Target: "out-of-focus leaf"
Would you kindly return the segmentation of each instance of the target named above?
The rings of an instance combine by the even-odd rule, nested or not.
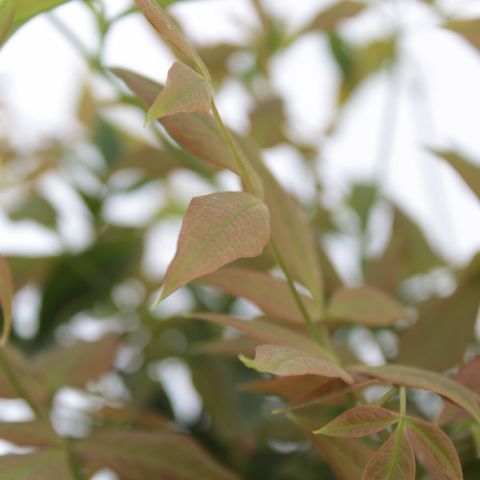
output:
[[[182,57],[190,62],[193,66],[197,67],[206,80],[209,80],[209,74],[207,68],[198,54],[191,44],[182,33],[176,24],[162,8],[156,0],[135,0],[137,4],[147,19],[155,29],[169,45],[177,51]]]
[[[440,371],[453,367],[461,362],[467,347],[475,340],[475,324],[480,303],[480,255],[476,255],[465,268],[456,290],[448,297],[430,300],[420,305],[418,319],[415,324],[400,334],[398,362],[402,363]]]
[[[327,438],[316,435],[311,435],[312,442],[317,451],[325,460],[334,472],[338,480],[360,480],[365,467],[375,452],[375,451],[359,440],[355,439],[340,439],[332,437]]]
[[[60,447],[63,445],[63,441],[52,428],[50,422],[43,420],[36,420],[29,422],[0,422],[0,438],[20,446],[43,447]],[[1,456],[0,458],[0,466],[1,464]]]
[[[341,21],[355,16],[362,12],[366,6],[358,1],[342,0],[333,4],[320,12],[301,32],[318,31],[328,32],[335,29]]]
[[[119,345],[119,338],[115,335],[108,335],[98,341],[92,342],[78,341],[72,345],[66,348],[59,347],[45,351],[36,356],[34,360],[34,366],[38,371],[42,372],[49,390],[52,394],[61,388],[66,386],[82,388],[86,386],[87,382],[97,380],[103,375],[111,371]]]
[[[257,339],[263,342],[271,344],[275,344],[293,348],[315,355],[319,354],[326,358],[333,360],[329,352],[322,348],[307,336],[267,321],[258,319],[248,321],[239,319],[226,315],[210,313],[193,313],[192,317],[198,319],[217,324],[222,326],[235,328],[241,331],[246,335]]]
[[[242,48],[233,44],[219,43],[221,44],[207,45],[196,49],[206,65],[212,77],[213,84],[221,84],[228,75],[229,73],[228,63],[230,56]]]
[[[432,249],[420,228],[403,212],[395,207],[392,228],[390,239],[382,254],[368,263],[366,269],[366,283],[377,287],[389,292],[395,292],[400,282],[411,276],[426,273],[432,269],[443,265],[444,261]]]
[[[376,452],[366,467],[361,480],[415,480],[415,459],[414,452],[405,433],[403,425],[400,424],[384,445]]]
[[[56,226],[57,220],[57,212],[49,202],[41,196],[36,194],[34,194],[26,199],[26,201],[10,212],[9,216],[12,221],[19,221],[29,219],[39,223],[47,227],[52,228]]]
[[[5,258],[0,255],[0,304],[3,322],[2,333],[0,340],[0,346],[4,346],[9,337],[12,320],[13,290],[13,281],[10,268]]]
[[[480,18],[469,18],[471,19],[456,20],[450,21],[443,24],[442,27],[448,29],[457,33],[461,35],[466,40],[476,48],[480,48]]]
[[[254,107],[250,112],[249,116],[250,120],[250,135],[261,148],[270,148],[285,141],[284,127],[286,122],[283,101],[279,98],[270,98],[256,103]]]
[[[444,476],[450,480],[462,480],[463,477],[461,464],[454,446],[450,438],[438,427],[434,424],[419,419],[407,418],[406,427],[407,437],[417,456],[420,459],[435,471],[439,476]]]
[[[366,231],[368,220],[375,201],[377,198],[377,193],[378,187],[373,184],[355,184],[352,189],[348,200],[348,204],[355,212],[359,218],[361,230]]]
[[[112,124],[112,123],[104,118],[99,116],[92,128],[92,139],[95,145],[99,150],[108,166],[114,165],[123,152],[124,148],[122,135]]]
[[[460,154],[454,151],[432,150],[432,152],[446,161],[462,178],[480,201],[480,165],[474,163]],[[479,37],[479,46],[480,44],[480,25],[480,19],[477,23],[477,33]]]
[[[391,325],[396,321],[404,318],[405,313],[401,305],[393,298],[381,291],[372,287],[362,286],[360,287],[339,290],[334,294],[328,307],[327,314],[330,320],[342,321],[346,321],[374,327],[377,326],[387,326]]]
[[[147,123],[154,121],[166,116],[170,116],[179,113],[186,113],[201,112],[208,113],[210,110],[213,90],[210,84],[202,77],[189,67],[180,62],[175,62],[169,71],[166,86],[160,92],[151,106],[147,114]]]
[[[7,480],[44,480],[48,479],[75,480],[71,472],[66,454],[63,449],[43,449],[29,454],[7,455],[0,457],[0,478]]]
[[[119,282],[130,269],[141,252],[141,240],[136,232],[128,230],[111,230],[91,247],[85,251],[74,255],[66,255],[59,258],[46,279],[40,311],[40,323],[37,337],[39,342],[45,342],[53,332],[56,327],[84,308],[89,308],[96,299],[104,298],[115,284]]]
[[[395,413],[382,407],[371,405],[365,405],[357,407],[351,408],[333,420],[323,427],[313,433],[336,437],[357,438],[370,435],[384,429],[400,420],[400,417]]]
[[[349,368],[350,371],[362,373],[384,381],[394,385],[400,385],[429,391],[437,394],[447,399],[460,406],[472,416],[476,421],[480,421],[480,408],[478,404],[479,397],[473,392],[454,380],[444,375],[434,372],[417,368],[400,365],[386,365],[377,367],[363,366],[356,366]]]
[[[254,303],[263,310],[266,314],[289,322],[293,322],[303,324],[304,321],[293,298],[286,282],[261,272],[231,267],[226,267],[197,280],[200,283],[219,288],[223,291],[235,296],[242,297]],[[314,320],[318,320],[318,309],[314,302],[306,296],[300,295],[305,306]]]
[[[207,480],[233,480],[237,477],[216,463],[191,439],[183,435],[165,432],[103,430],[95,433],[86,439],[76,443],[73,450],[85,460],[89,466],[97,468],[110,468],[124,480],[157,480],[161,478],[170,478],[178,480],[193,480],[201,478]],[[64,478],[62,477],[48,477],[52,478]]]
[[[179,288],[198,277],[210,273],[223,266],[239,258],[259,256],[270,236],[269,214],[267,206],[255,197],[243,192],[222,192],[194,198],[188,208],[184,218],[178,242],[177,252],[166,273],[161,295],[162,300]]]
[[[330,356],[326,358],[319,354],[313,355],[294,348],[278,345],[262,345],[256,348],[256,352],[255,359],[250,359],[244,356],[240,356],[241,361],[248,367],[261,372],[271,373],[280,376],[296,376],[309,374],[336,378],[340,378],[347,383],[353,383],[352,377],[341,368],[330,361]]]
[[[248,337],[240,336],[241,337],[225,338],[202,342],[194,344],[190,350],[191,354],[207,354],[233,357],[237,357],[241,354],[249,356],[254,355],[256,346],[257,348],[259,342]]]
[[[14,0],[3,0],[0,4],[0,48],[8,37],[12,28],[15,14],[15,4]]]

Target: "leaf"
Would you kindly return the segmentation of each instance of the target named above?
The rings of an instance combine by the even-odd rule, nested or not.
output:
[[[256,353],[254,361],[240,354],[240,359],[247,367],[252,368],[258,371],[270,373],[281,376],[295,376],[308,374],[329,377],[340,378],[347,383],[353,383],[352,377],[341,368],[330,361],[330,357],[324,358],[319,354],[313,355],[294,348],[278,345],[261,345],[255,349]]]
[[[12,321],[13,284],[13,281],[9,265],[4,257],[0,256],[0,301],[1,311],[3,314],[3,323],[2,334],[0,340],[0,346],[4,346],[8,340],[10,333]]]
[[[393,298],[381,291],[372,287],[362,286],[360,287],[338,290],[333,296],[328,307],[327,314],[330,320],[347,321],[373,327],[382,326],[388,326],[405,317],[405,313],[401,305]]]
[[[62,387],[70,386],[76,388],[84,388],[88,382],[97,380],[103,375],[111,371],[112,369],[119,345],[119,337],[111,334],[106,336],[98,341],[94,342],[77,341],[72,345],[65,348],[59,347],[45,351],[34,357],[34,367],[44,375],[46,385],[52,394]]]
[[[213,91],[211,85],[202,77],[189,67],[180,62],[175,62],[169,71],[166,86],[162,89],[147,113],[147,124],[164,117],[179,113],[200,112],[208,113],[210,110]]]
[[[480,201],[480,165],[476,164],[462,155],[454,151],[442,150],[432,150],[433,153],[446,161],[462,178]],[[477,21],[477,33],[480,28],[480,21]],[[480,45],[480,33],[479,36],[479,47]]]
[[[407,436],[417,456],[431,467],[440,475],[444,475],[450,480],[462,480],[463,477],[461,464],[454,446],[451,440],[440,428],[433,424],[419,419],[408,418],[406,422],[406,428]]]
[[[20,446],[45,447],[59,447],[63,446],[63,441],[52,428],[50,422],[43,420],[36,420],[29,422],[0,422],[0,438]],[[1,457],[0,455],[0,466],[1,464]]]
[[[160,6],[156,0],[134,0],[147,19],[164,40],[182,56],[187,60],[197,67],[202,75],[206,80],[210,80],[210,76],[208,70],[200,57],[191,44],[181,32],[178,27],[164,10]]]
[[[226,338],[219,339],[195,343],[189,351],[193,354],[204,354],[217,355],[231,357],[237,357],[241,354],[248,355],[254,355],[255,349],[258,345],[258,341],[241,335],[240,337]]]
[[[59,449],[44,449],[29,454],[9,455],[0,456],[0,477],[4,480],[44,480],[49,479],[74,480],[64,451]]]
[[[365,405],[349,409],[323,427],[315,431],[314,434],[319,434],[337,437],[352,438],[356,438],[370,435],[386,428],[391,425],[400,421],[400,417],[395,413],[382,407],[370,405]]]
[[[226,327],[231,327],[240,330],[246,335],[257,339],[266,343],[280,345],[296,349],[315,355],[319,354],[326,358],[334,361],[332,356],[328,351],[321,347],[307,336],[293,331],[285,327],[263,320],[257,319],[249,321],[245,320],[241,320],[227,315],[211,313],[193,313],[192,318],[198,319],[217,324]]]
[[[336,28],[341,21],[355,16],[360,13],[365,9],[365,5],[357,1],[345,0],[335,3],[319,13],[302,31],[305,32],[320,30],[321,31],[330,31]]]
[[[15,12],[15,5],[14,0],[3,0],[0,4],[0,48],[8,37],[12,28]]]
[[[273,97],[257,102],[249,114],[250,124],[250,135],[261,148],[271,148],[286,141],[284,130],[286,122],[283,100],[277,97]]]
[[[404,431],[402,424],[400,425],[383,446],[377,451],[368,464],[362,476],[362,480],[415,480],[415,457],[412,447],[409,443]]]
[[[417,368],[400,365],[386,365],[377,367],[361,366],[355,366],[350,368],[351,371],[365,374],[385,381],[394,385],[398,385],[430,391],[439,395],[457,404],[469,413],[478,423],[480,420],[480,409],[478,405],[478,398],[475,394],[459,383],[441,374]]]
[[[167,432],[104,430],[95,433],[86,439],[78,442],[74,447],[74,451],[86,460],[87,464],[96,468],[109,468],[119,475],[123,480],[154,480],[171,478],[177,480],[234,480],[238,477],[217,464],[191,439],[183,435]],[[51,478],[63,478],[61,477],[47,477]]]
[[[456,20],[447,22],[442,25],[442,27],[450,30],[455,32],[459,34],[476,48],[480,48],[480,18],[470,18],[472,19]]]
[[[264,273],[240,268],[230,267],[225,267],[213,273],[198,279],[197,282],[218,288],[225,292],[235,296],[244,298],[254,303],[268,315],[290,322],[303,324],[304,320],[292,296],[288,286],[285,281],[273,277]],[[314,320],[319,320],[318,315],[318,309],[314,301],[304,295],[301,295],[302,300],[307,309]]]
[[[239,258],[260,255],[270,236],[269,215],[268,209],[265,204],[251,195],[243,192],[224,192],[197,197],[192,200],[185,215],[180,233],[176,254],[166,273],[160,299],[164,299],[176,290],[191,281],[203,275],[210,273],[223,266]]]

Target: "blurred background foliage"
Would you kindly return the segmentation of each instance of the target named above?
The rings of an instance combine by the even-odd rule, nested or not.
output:
[[[252,304],[205,285],[191,284],[178,292],[156,310],[151,309],[162,278],[152,259],[152,242],[161,242],[153,250],[168,259],[188,199],[197,192],[221,190],[237,180],[184,151],[158,125],[141,135],[115,120],[119,111],[143,111],[143,105],[112,75],[103,61],[103,49],[114,24],[138,12],[132,5],[111,18],[100,1],[81,1],[96,23],[98,43],[94,51],[85,48],[66,23],[49,13],[51,21],[91,67],[78,92],[75,133],[42,139],[31,146],[12,141],[8,128],[0,129],[1,209],[12,224],[29,224],[32,245],[40,228],[57,239],[61,247],[50,256],[5,252],[13,273],[16,295],[14,323],[9,356],[20,350],[29,359],[21,378],[36,397],[31,364],[45,373],[54,427],[68,437],[82,438],[99,424],[142,424],[131,412],[151,412],[189,432],[222,464],[247,479],[337,479],[319,454],[326,446],[317,438],[310,447],[309,437],[285,416],[269,414],[283,403],[276,397],[245,390],[242,386],[259,378],[236,360],[238,352],[249,353],[253,347],[229,331],[182,317],[184,311],[222,312],[250,316],[260,313]],[[390,293],[409,308],[411,329],[407,322],[391,328],[368,329],[358,326],[339,326],[333,338],[345,351],[345,356],[372,363],[388,359],[444,372],[479,350],[475,330],[480,298],[480,259],[478,255],[464,265],[452,264],[426,237],[421,226],[401,206],[394,203],[376,179],[355,183],[337,205],[325,200],[320,164],[324,147],[336,133],[344,113],[359,90],[375,76],[386,75],[392,88],[379,138],[379,162],[387,163],[393,146],[395,103],[402,60],[403,26],[391,20],[402,1],[333,1],[294,32],[258,0],[251,1],[256,20],[245,27],[244,42],[198,45],[198,50],[208,67],[218,92],[233,78],[239,82],[250,106],[245,134],[263,151],[287,145],[303,165],[312,195],[298,199],[314,233],[328,297],[340,287],[364,282]],[[324,36],[338,78],[331,119],[316,143],[299,136],[283,99],[270,79],[272,61],[308,35]],[[454,19],[439,3],[426,1],[410,2],[430,12],[439,27],[453,30],[476,49],[480,48],[480,18]],[[342,32],[374,9],[385,9],[390,26],[386,35],[358,45],[347,39]],[[438,150],[433,153],[466,180],[474,202],[479,195],[479,165],[459,151]],[[457,440],[468,479],[480,476],[474,438],[459,431]],[[355,264],[350,277],[340,273],[326,246],[347,240]],[[65,231],[76,223],[69,215],[80,215],[90,238],[83,246],[65,240]],[[262,271],[270,270],[274,263],[268,250],[261,257],[237,262]],[[339,411],[335,403],[311,408],[317,423]],[[0,377],[0,397],[15,398],[6,378]],[[419,411],[437,408],[431,398],[417,397]],[[372,225],[379,210],[384,217],[380,232]],[[1,122],[8,126],[8,113],[3,110]],[[122,341],[111,345],[109,334]],[[121,405],[116,416],[108,409]],[[5,230],[0,236],[14,235],[13,230]],[[122,209],[127,209],[128,220],[122,219]],[[164,6],[183,2],[161,1]],[[78,343],[79,338],[96,343]]]

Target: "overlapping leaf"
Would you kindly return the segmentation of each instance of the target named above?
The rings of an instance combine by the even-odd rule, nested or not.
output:
[[[0,422],[0,438],[20,446],[41,447],[60,447],[63,445],[63,441],[52,428],[50,422],[45,420],[35,420],[30,422]],[[0,458],[0,466],[1,464],[1,457]]]
[[[0,256],[0,300],[1,312],[3,312],[3,321],[2,334],[0,340],[0,345],[4,345],[8,339],[11,327],[12,319],[13,286],[13,282],[11,272],[8,263],[4,257]]]
[[[246,193],[240,192],[222,192],[194,198],[188,208],[184,218],[175,256],[166,273],[161,295],[162,300],[179,288],[198,277],[210,273],[223,266],[239,258],[259,256],[270,236],[269,214],[267,206],[256,198]]]

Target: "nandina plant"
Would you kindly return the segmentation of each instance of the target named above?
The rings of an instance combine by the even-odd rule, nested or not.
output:
[[[1,479],[83,479],[106,467],[122,479],[305,479],[309,478],[411,480],[417,478],[478,478],[480,465],[477,459],[480,415],[480,360],[469,352],[475,344],[474,327],[480,300],[479,255],[461,270],[455,271],[431,248],[418,226],[396,206],[392,206],[392,233],[382,252],[374,259],[366,253],[372,211],[377,203],[386,201],[377,185],[356,185],[346,203],[357,218],[363,284],[345,286],[325,250],[321,239],[332,229],[332,215],[318,197],[314,205],[300,205],[262,162],[262,149],[285,143],[297,150],[311,170],[319,147],[303,144],[288,136],[281,99],[273,92],[259,99],[255,84],[269,79],[269,60],[312,31],[328,36],[331,52],[341,72],[336,114],[327,135],[334,135],[344,105],[367,78],[383,68],[394,80],[401,31],[360,48],[349,45],[337,30],[342,21],[352,21],[374,5],[352,1],[337,1],[292,35],[256,1],[252,2],[263,28],[244,46],[222,45],[197,50],[157,0],[135,0],[141,12],[178,58],[170,68],[165,86],[129,70],[102,66],[100,53],[88,59],[94,72],[114,83],[119,104],[144,109],[162,147],[131,138],[103,116],[101,102],[83,98],[78,118],[92,131],[90,140],[102,154],[105,163],[91,173],[106,187],[120,169],[137,168],[143,173],[131,189],[185,167],[212,182],[212,193],[192,198],[184,214],[175,255],[166,271],[154,307],[146,297],[132,308],[140,321],[133,326],[126,324],[93,343],[79,340],[68,345],[53,345],[55,332],[82,311],[102,317],[101,308],[125,315],[126,307],[111,295],[116,286],[134,277],[151,294],[158,285],[138,268],[142,231],[111,226],[102,216],[103,191],[92,193],[75,186],[93,216],[97,240],[84,251],[30,264],[17,258],[0,259],[0,295],[4,325],[0,358],[0,397],[22,399],[31,409],[32,420],[0,424],[0,437],[16,445],[35,448],[29,453],[0,456]],[[241,79],[246,89],[257,97],[248,137],[226,127],[215,101],[216,91],[229,74],[226,66],[232,54],[249,51],[255,61]],[[154,361],[172,357],[184,359],[203,403],[204,413],[190,424],[175,419],[165,391],[151,380]],[[16,331],[8,345],[14,292],[33,279],[41,286],[40,324],[33,338],[25,341]],[[66,387],[77,389],[98,402],[82,414],[83,431],[71,432],[54,419],[55,401]],[[418,300],[401,286],[439,266],[450,270],[457,287],[447,296]],[[63,2],[35,2],[7,0],[0,3],[0,37],[5,39],[34,15]],[[460,175],[476,197],[480,197],[480,168],[456,151],[431,149]],[[383,365],[370,365],[352,340],[366,331],[378,345],[386,335],[396,346]],[[195,307],[158,322],[152,311],[179,289],[189,290]],[[478,47],[480,20],[444,19],[442,27],[456,31]],[[114,369],[130,395],[114,402],[95,382]],[[86,2],[104,38],[114,22],[136,10],[130,8],[112,21],[95,2]],[[219,192],[214,179],[218,171],[229,170],[241,179],[241,190]],[[234,315],[236,300],[245,299],[257,306],[263,315],[248,320]],[[141,353],[134,367],[122,368],[114,359],[129,348]],[[53,154],[65,159],[76,147],[67,142]],[[24,181],[33,182],[42,171],[33,170]],[[8,151],[8,160],[21,159],[20,152]],[[179,205],[172,205],[161,214],[168,215]],[[31,208],[15,215],[31,217]],[[223,329],[233,329],[241,333],[224,335]],[[441,12],[434,2],[424,2]],[[36,206],[41,200],[29,197]]]

